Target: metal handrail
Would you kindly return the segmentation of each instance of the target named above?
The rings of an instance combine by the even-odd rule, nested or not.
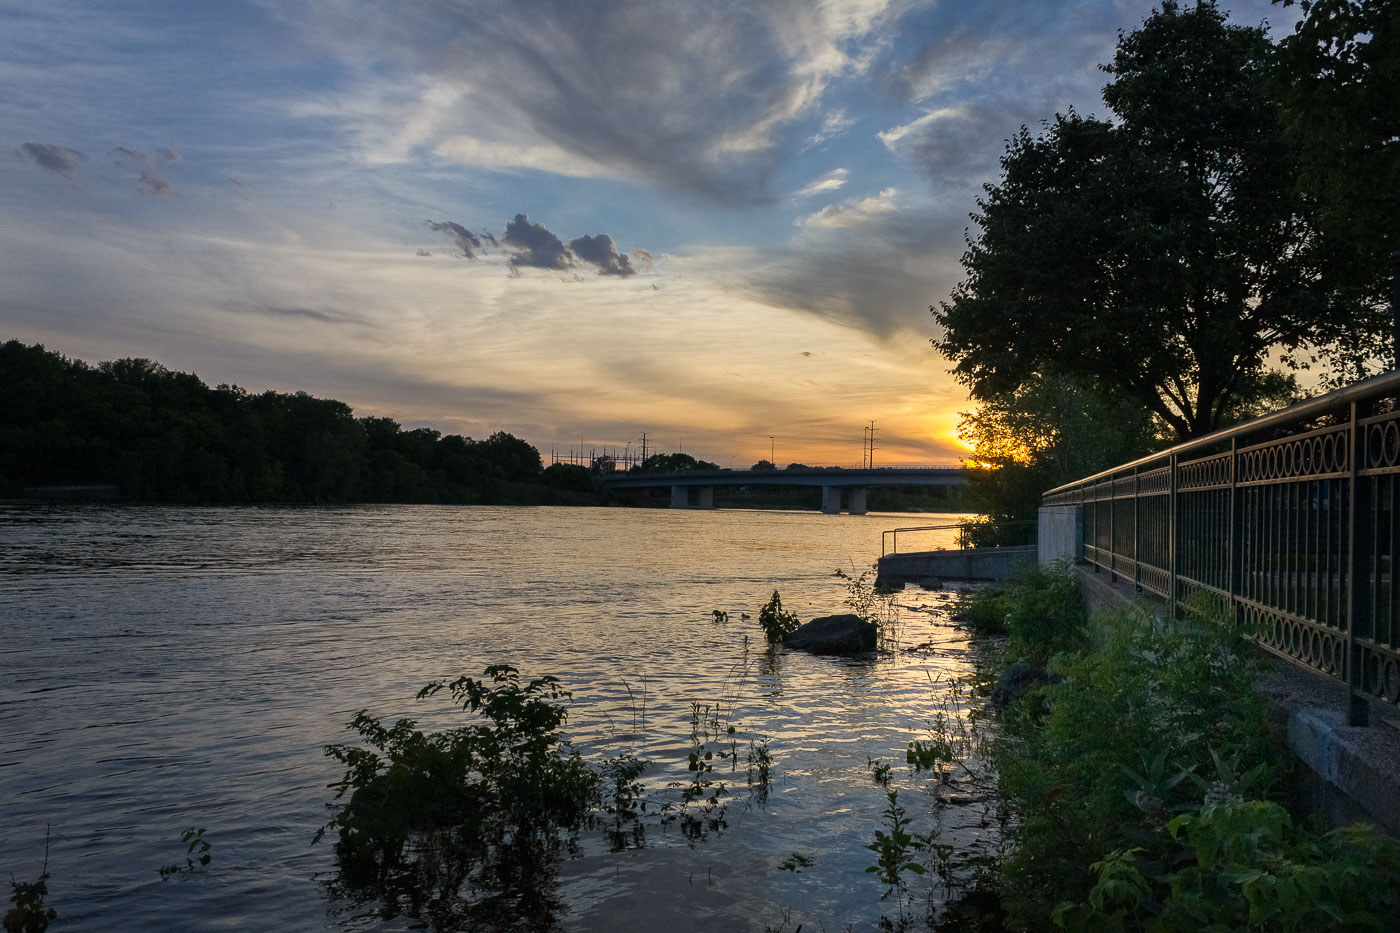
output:
[[[897,553],[897,537],[900,532],[934,531],[961,528],[961,523],[953,523],[928,526],[915,526],[890,529],[882,532],[882,557]],[[888,536],[893,536],[893,546],[891,550],[887,545]]]
[[[960,549],[967,547],[968,530],[974,527],[992,527],[999,528],[1024,526],[1037,524],[1036,520],[1016,520],[999,522],[971,522],[965,521],[948,524],[925,526],[909,526],[882,531],[882,557],[897,553],[897,538],[899,533],[959,529],[958,545]]]
[[[1076,508],[1082,536],[1081,559],[1162,599],[1173,617],[1182,603],[1199,602],[1245,630],[1268,651],[1346,683],[1350,724],[1365,725],[1371,700],[1400,706],[1400,371],[1393,370],[1047,491],[1043,504]]]
[[[1051,489],[1041,495],[1046,497],[1170,457],[1177,457],[1298,421],[1310,419],[1362,401],[1393,393],[1400,393],[1400,370],[1391,370],[1353,384],[1182,443],[1138,459]]]

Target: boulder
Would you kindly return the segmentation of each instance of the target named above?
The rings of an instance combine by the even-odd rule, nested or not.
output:
[[[994,709],[1002,710],[1034,689],[1051,681],[1050,675],[1043,666],[1022,660],[1013,663],[1004,668],[990,697],[990,702]]]
[[[877,629],[874,623],[865,621],[855,614],[842,614],[816,618],[802,625],[784,641],[787,647],[822,655],[850,655],[874,651],[877,641]]]

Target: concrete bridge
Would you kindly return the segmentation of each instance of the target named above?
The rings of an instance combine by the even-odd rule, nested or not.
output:
[[[843,489],[845,493],[845,510],[852,514],[866,514],[867,492],[870,487],[895,486],[957,486],[967,482],[963,467],[856,468],[840,468],[761,471],[731,470],[661,474],[646,474],[638,472],[618,472],[604,476],[604,481],[612,490],[669,487],[671,492],[670,508],[713,508],[713,491],[716,486],[807,486],[822,488],[822,511],[828,515],[843,512]],[[690,494],[692,489],[698,490],[693,503]]]

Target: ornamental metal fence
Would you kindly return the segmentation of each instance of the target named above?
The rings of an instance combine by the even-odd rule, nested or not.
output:
[[[1165,600],[1173,616],[1188,603],[1233,619],[1267,650],[1344,682],[1348,688],[1348,719],[1354,725],[1366,725],[1370,699],[1400,705],[1400,582],[1394,565],[1400,544],[1400,371],[1393,371],[1046,492],[1043,505],[1081,507],[1084,561]]]

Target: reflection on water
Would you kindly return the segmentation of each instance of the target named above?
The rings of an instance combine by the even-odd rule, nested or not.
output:
[[[528,678],[551,673],[573,692],[568,730],[589,757],[636,756],[656,763],[642,778],[649,795],[676,800],[695,775],[687,766],[696,724],[720,726],[711,780],[726,784],[724,826],[698,843],[677,822],[650,826],[644,847],[611,851],[603,836],[562,866],[563,926],[572,930],[763,929],[764,925],[868,929],[889,906],[865,869],[886,796],[870,777],[868,758],[892,761],[902,803],[930,829],[929,801],[903,764],[905,744],[924,735],[948,701],[947,681],[967,669],[966,643],[941,615],[946,593],[905,593],[903,642],[926,650],[855,661],[766,652],[754,615],[775,587],[803,618],[844,609],[834,569],[859,570],[879,555],[880,530],[928,518],[790,513],[403,507],[222,510],[0,505],[0,824],[5,827],[0,873],[37,877],[46,825],[52,827],[50,899],[67,929],[405,928],[344,909],[329,914],[321,883],[333,873],[330,845],[310,845],[340,772],[321,752],[362,707],[386,720],[409,715],[434,730],[462,723],[447,703],[412,699],[425,682],[510,662]],[[158,867],[180,859],[182,829],[206,826],[214,860],[202,873],[162,882]],[[944,835],[966,845],[989,834],[977,806],[943,809]],[[748,754],[762,745],[772,757],[768,795],[749,793]],[[812,862],[799,871],[782,868],[795,852]]]

